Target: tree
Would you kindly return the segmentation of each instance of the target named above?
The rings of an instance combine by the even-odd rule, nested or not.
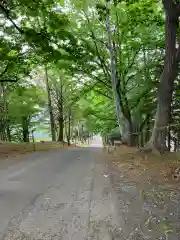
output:
[[[50,119],[51,133],[52,141],[56,141],[55,125],[55,122],[53,112],[52,102],[51,97],[51,93],[49,83],[48,70],[46,65],[45,67],[45,76],[46,86],[48,98],[48,106]]]
[[[57,140],[62,142],[64,139],[65,134],[68,141],[69,143],[70,141],[70,131],[71,133],[70,125],[73,124],[73,118],[75,115],[74,113],[77,109],[76,103],[79,99],[79,89],[77,86],[78,82],[76,78],[72,78],[72,76],[68,74],[65,70],[60,70],[58,69],[59,65],[58,64],[56,65],[52,65],[50,70],[49,73],[50,95],[52,100],[52,107],[53,115],[55,118],[56,129],[58,129]]]
[[[11,130],[10,131],[12,135],[11,137],[13,140],[13,135],[16,135],[16,127],[21,129],[22,133],[20,140],[24,141],[25,142],[29,142],[29,130],[31,125],[36,124],[37,120],[36,119],[44,106],[45,101],[44,100],[45,95],[44,94],[41,90],[41,89],[37,87],[32,85],[28,85],[24,86],[19,84],[14,90],[9,93],[7,101],[8,101],[8,117],[10,122],[9,122]]]
[[[153,148],[157,148],[158,150],[162,152],[167,149],[166,143],[166,139],[171,113],[171,109],[172,95],[174,86],[174,82],[178,74],[178,69],[180,58],[180,46],[178,36],[179,19],[180,13],[180,3],[178,2],[175,3],[173,0],[162,0],[165,12],[165,56],[163,72],[162,73],[158,90],[158,96],[157,109],[154,126],[151,138],[149,142],[147,147]],[[178,43],[178,48],[177,46]]]
[[[134,141],[134,134],[137,130],[137,123],[140,119],[136,120],[134,114],[138,108],[142,115],[147,115],[147,111],[143,113],[138,106],[140,101],[147,99],[151,101],[153,93],[155,98],[156,82],[159,74],[156,70],[156,65],[161,59],[163,55],[162,38],[162,18],[161,11],[157,10],[157,3],[150,1],[141,1],[126,3],[109,2],[108,4],[95,4],[87,2],[81,6],[81,15],[79,15],[84,17],[78,20],[82,23],[78,28],[78,37],[81,33],[82,46],[90,53],[84,62],[78,61],[78,70],[85,74],[91,79],[96,82],[99,89],[95,88],[99,93],[111,98],[112,88],[116,96],[116,106],[119,106],[118,115],[122,117],[120,123],[126,122],[128,127],[123,132],[123,138],[126,139],[130,135],[129,144],[137,144]],[[109,48],[111,53],[111,65],[110,67],[108,52]],[[113,66],[113,86],[111,83],[111,72]],[[148,116],[153,114],[154,109],[150,108],[150,114]],[[112,21],[107,24],[107,16]],[[134,21],[136,24],[136,28],[134,28]],[[107,42],[107,31],[109,37]],[[138,127],[141,129],[144,124]],[[141,119],[143,124],[145,119]],[[91,5],[91,8],[86,7]],[[74,33],[77,34],[77,29]],[[154,32],[158,33],[155,36]],[[99,18],[97,14],[99,12]],[[147,14],[142,14],[144,12]]]
[[[169,0],[163,0],[163,10],[160,3],[152,0],[122,1],[80,1],[72,0],[65,4],[52,0],[29,1],[14,0],[10,2],[4,1],[0,3],[1,28],[2,36],[1,42],[0,78],[3,82],[0,87],[0,105],[1,109],[0,122],[0,130],[1,140],[14,139],[16,132],[21,140],[28,141],[28,132],[31,125],[37,117],[43,122],[50,123],[52,139],[62,141],[66,139],[69,143],[74,134],[84,139],[92,132],[99,133],[103,135],[114,133],[119,128],[123,141],[131,145],[143,145],[149,140],[146,147],[151,149],[155,146],[161,151],[165,149],[167,140],[173,139],[178,143],[178,126],[167,129],[168,124],[177,124],[180,117],[179,112],[179,83],[175,80],[178,75],[178,67],[180,55],[178,32],[178,20],[180,9],[178,1]],[[46,101],[48,108],[42,104],[42,109],[35,110],[35,105],[41,105],[41,100]],[[5,83],[4,79],[10,79],[18,83]],[[29,116],[23,107],[23,101],[29,111]],[[42,99],[36,99],[38,90]],[[165,9],[165,33],[163,29],[164,22],[164,11]],[[152,136],[150,137],[153,125],[154,125]],[[17,94],[21,91],[22,98]],[[155,97],[158,89],[158,99]],[[34,94],[31,86],[35,87]],[[31,96],[26,99],[26,95]]]

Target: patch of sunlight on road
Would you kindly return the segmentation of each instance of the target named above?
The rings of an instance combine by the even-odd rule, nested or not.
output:
[[[90,147],[99,147],[99,148],[103,147],[103,144],[102,139],[100,135],[95,135],[97,136],[94,136],[92,141],[90,145]]]

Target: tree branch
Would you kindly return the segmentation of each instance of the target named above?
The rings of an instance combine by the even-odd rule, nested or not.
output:
[[[93,90],[101,95],[106,97],[107,98],[111,100],[112,100],[114,99],[105,93],[99,90],[95,89],[93,89]]]
[[[99,119],[107,121],[114,121],[114,119],[112,118],[105,118],[107,117],[97,115],[95,112],[92,112],[90,113],[86,116],[91,115]]]
[[[138,48],[135,52],[135,53],[130,64],[129,64],[124,72],[123,76],[124,78],[127,74],[130,68],[132,68],[133,64],[134,65],[136,57],[140,50],[140,48]]]
[[[9,64],[7,64],[4,70],[0,75],[1,78],[6,72],[7,72]]]
[[[101,56],[99,52],[99,50],[97,46],[96,39],[96,37],[92,29],[90,29],[91,33],[91,38],[93,39],[95,46],[98,58],[99,58],[101,65],[102,68],[105,74],[107,74],[107,75],[109,78],[110,80],[110,74],[106,65],[103,58]],[[90,22],[90,21],[86,13],[85,14],[86,18],[88,22],[89,24]]]
[[[130,75],[127,79],[125,83],[126,86],[132,78],[136,76],[136,74],[132,75]]]
[[[93,84],[94,85],[89,86],[85,84],[83,85],[88,87],[86,88],[88,89],[84,89],[84,90],[80,92],[81,93],[70,101],[73,102],[69,105],[71,106],[75,103],[82,97],[92,90],[94,89],[94,88],[97,84],[97,82]]]
[[[1,79],[0,82],[17,82],[19,80],[17,79]]]
[[[17,26],[17,25],[12,19],[9,14],[9,10],[5,9],[1,3],[0,5],[0,10],[4,13],[5,17],[9,20],[20,34],[26,34],[26,32],[24,30]],[[37,33],[38,37],[39,35],[45,38],[49,41],[54,44],[59,48],[61,48],[61,46],[56,42],[52,39],[46,35],[45,37],[45,35],[41,33]]]
[[[151,114],[149,113],[148,113],[145,118],[140,125],[139,129],[140,133],[142,131],[144,126],[149,118],[152,116],[152,112]]]
[[[3,5],[1,4],[0,3],[0,8],[6,17],[13,25],[22,35],[24,32],[24,31],[16,25],[16,24],[12,19],[9,14],[9,10],[5,9]]]
[[[94,36],[95,40],[105,46],[108,47],[106,42],[102,40],[97,38],[97,37]],[[88,36],[92,38],[92,31],[91,34]]]
[[[145,89],[147,90],[144,90],[144,92],[138,96],[138,97],[135,104],[133,106],[132,105],[130,109],[132,110],[132,109],[136,108],[139,104],[141,99],[146,96],[149,92],[149,89]]]
[[[95,38],[94,32],[92,30],[92,37],[95,45],[97,56],[100,62],[100,66],[102,67],[104,74],[108,76],[110,80],[110,74],[108,69],[102,57],[101,56],[99,51],[97,45]]]
[[[102,80],[98,77],[91,74],[88,75],[92,78],[95,78],[97,81],[101,83],[109,89],[111,89],[111,85],[110,85]]]
[[[93,73],[90,73],[86,70],[84,68],[83,72],[85,73],[93,79],[94,78],[99,82],[101,83],[109,89],[113,88],[111,86],[111,85],[105,82],[98,77],[94,75],[91,74]]]

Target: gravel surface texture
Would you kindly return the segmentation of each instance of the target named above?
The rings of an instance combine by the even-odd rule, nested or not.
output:
[[[65,150],[58,150],[32,153],[25,156],[23,161],[20,161],[15,164],[10,163],[0,166],[0,240],[82,240],[172,240],[176,240],[180,239],[180,206],[179,202],[180,196],[179,192],[169,191],[151,180],[151,181],[144,183],[133,182],[125,176],[122,175],[121,170],[108,161],[104,152],[100,148],[90,147],[88,148],[77,148]]]

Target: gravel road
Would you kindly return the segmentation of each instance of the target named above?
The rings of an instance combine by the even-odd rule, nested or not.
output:
[[[15,240],[31,239],[35,240],[60,239],[66,240],[73,239],[73,240],[94,239],[112,240],[114,232],[118,233],[119,229],[120,220],[116,215],[116,198],[110,183],[107,167],[103,160],[102,153],[100,148],[77,148],[66,150],[57,150],[45,152],[37,152],[26,155],[23,160],[15,163],[4,164],[0,164],[0,239],[11,239]]]
[[[140,183],[133,182],[109,161],[107,156],[101,149],[94,145],[94,147],[84,148],[76,148],[65,150],[57,150],[45,152],[36,152],[24,156],[23,160],[14,162],[10,159],[9,161],[0,162],[0,240],[156,240],[178,240],[180,236],[180,210],[179,206],[180,200],[180,196],[179,191],[168,191],[154,182]],[[143,187],[144,195],[142,196],[141,191]]]

